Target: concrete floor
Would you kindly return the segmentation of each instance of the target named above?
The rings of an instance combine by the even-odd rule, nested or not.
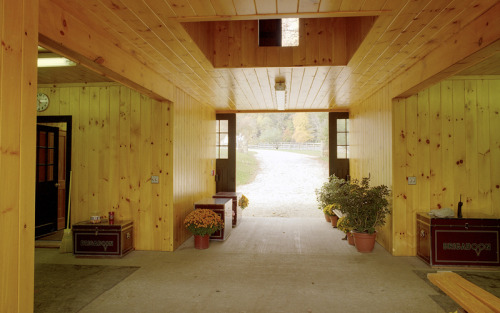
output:
[[[175,252],[159,252],[135,251],[121,259],[78,259],[69,254],[59,254],[56,249],[36,249],[35,262],[40,263],[140,266],[138,270],[96,299],[79,312],[85,313],[96,312],[265,312],[429,312],[445,312],[429,297],[438,293],[412,271],[430,269],[427,265],[414,257],[394,257],[377,244],[372,254],[362,254],[342,240],[343,234],[321,218],[281,218],[245,217],[240,225],[232,230],[231,236],[224,242],[211,242],[208,250],[195,250],[192,237]]]

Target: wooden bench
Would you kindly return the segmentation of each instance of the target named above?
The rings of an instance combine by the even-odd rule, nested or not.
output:
[[[340,218],[344,216],[344,215],[340,210],[336,209],[333,210],[333,211],[335,214],[336,215]]]
[[[450,272],[439,272],[437,273],[431,273],[427,275],[429,280],[443,291],[465,310],[469,313],[490,313],[488,312],[500,313],[500,299],[492,294],[465,279],[456,273]]]

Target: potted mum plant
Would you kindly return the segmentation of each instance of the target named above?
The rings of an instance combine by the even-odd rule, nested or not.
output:
[[[338,207],[334,204],[330,204],[330,205],[325,206],[323,210],[324,214],[330,218],[331,225],[334,227],[337,227],[338,217],[334,212],[334,210]]]
[[[196,209],[187,215],[184,221],[184,224],[187,229],[193,233],[195,241],[195,249],[207,249],[209,246],[209,237],[214,233],[219,230],[221,230],[224,226],[223,222],[220,216],[213,211],[209,209]]]
[[[346,236],[341,240],[347,240],[350,245],[354,245],[354,240],[353,236],[351,232],[351,228],[349,226],[349,222],[347,218],[347,216],[340,217],[337,223],[337,228],[345,233]]]
[[[369,187],[370,178],[364,178],[360,181],[354,180],[347,182],[341,186],[336,200],[340,207],[341,212],[347,215],[347,224],[353,231],[355,245],[359,252],[372,252],[375,243],[376,233],[376,228],[385,225],[385,218],[391,212],[389,207],[387,198],[390,194],[389,188],[384,185]]]
[[[340,195],[340,187],[347,182],[344,180],[339,178],[334,175],[329,177],[327,182],[323,184],[321,188],[315,190],[316,196],[317,201],[319,205],[318,208],[323,210],[325,214],[325,218],[327,222],[331,222],[331,215],[325,212],[326,207],[334,204],[338,204],[337,199]]]

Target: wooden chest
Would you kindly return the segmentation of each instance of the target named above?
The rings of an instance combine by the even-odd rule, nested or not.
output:
[[[228,198],[205,198],[193,204],[195,209],[211,209],[220,216],[224,224],[224,228],[221,230],[216,232],[212,235],[210,237],[211,240],[216,240],[221,241],[226,240],[229,236],[231,232],[232,226],[232,200]]]
[[[122,257],[134,249],[133,241],[133,221],[117,221],[113,224],[104,223],[94,224],[89,221],[85,221],[72,225],[73,237],[74,256],[118,257]]]
[[[242,210],[240,206],[238,204],[239,200],[241,199],[242,193],[238,192],[219,192],[214,195],[213,194],[213,198],[228,198],[232,199],[232,227],[236,227],[241,222],[242,216]]]
[[[417,213],[417,256],[432,266],[500,266],[499,240],[500,228],[500,219],[462,218],[432,218],[426,213]]]

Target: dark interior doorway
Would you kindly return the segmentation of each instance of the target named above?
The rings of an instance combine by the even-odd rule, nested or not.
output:
[[[35,237],[38,238],[52,233],[65,227],[68,208],[68,204],[66,200],[69,196],[69,180],[71,168],[71,149],[72,127],[72,116],[37,116],[37,123],[36,190],[35,215]]]

